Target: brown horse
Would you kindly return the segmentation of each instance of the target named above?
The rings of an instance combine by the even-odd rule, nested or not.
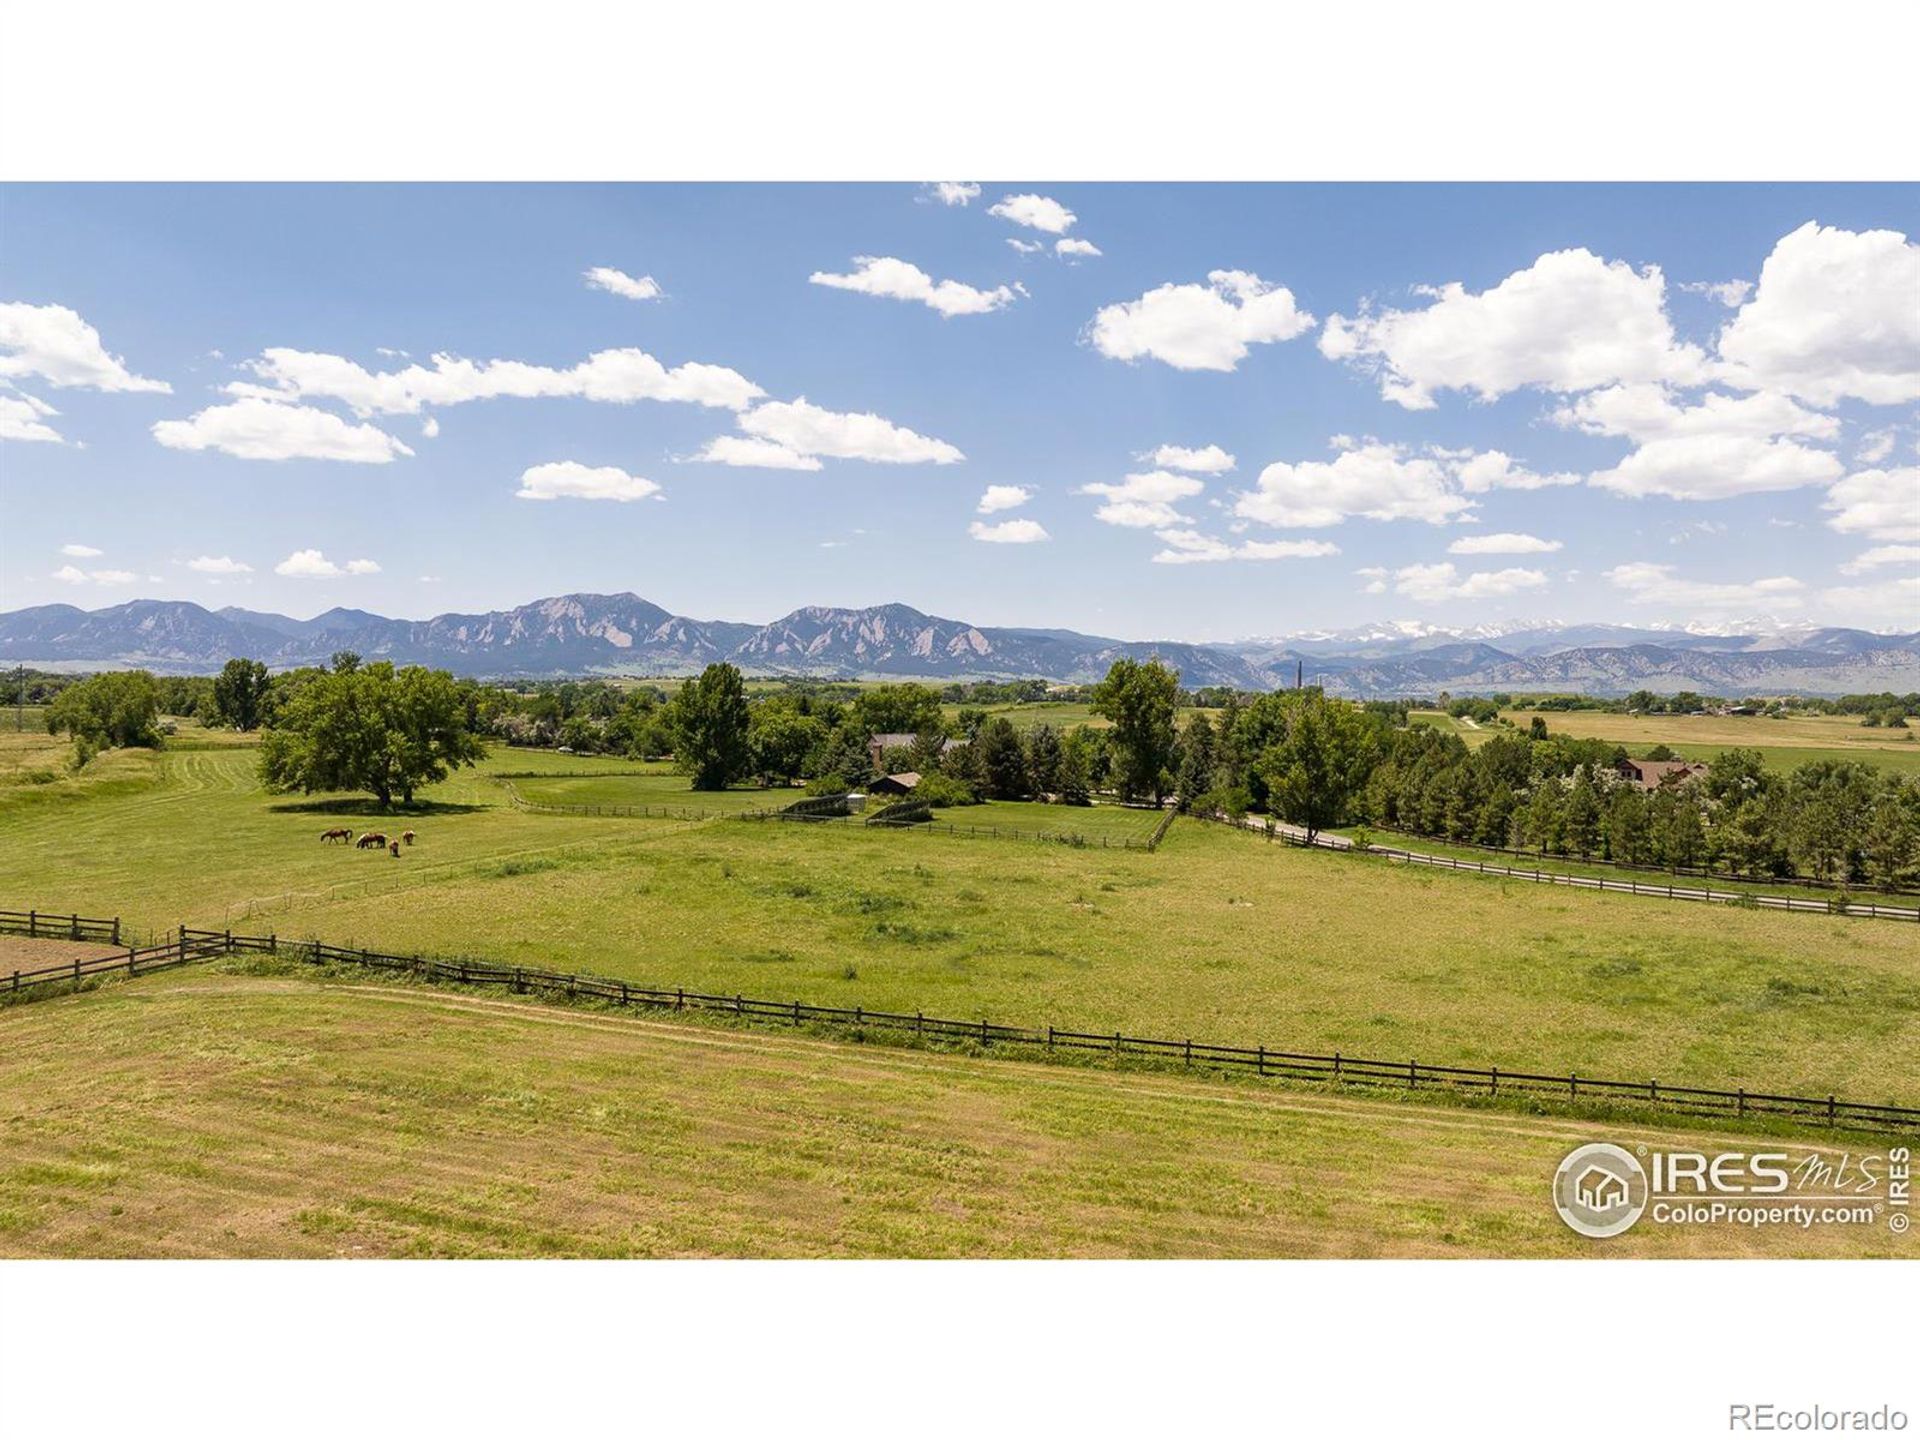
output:
[[[416,832],[411,829],[402,832],[401,839],[406,845],[410,846],[415,843],[416,836]]]
[[[323,843],[330,843],[336,841],[343,843],[350,843],[353,838],[353,833],[350,829],[342,827],[329,829],[323,832],[321,839]]]
[[[398,858],[401,853],[401,844],[397,839],[389,842],[388,848],[390,853],[394,858]]]
[[[356,848],[364,849],[375,848],[383,848],[388,844],[387,836],[378,832],[366,832],[356,843]]]

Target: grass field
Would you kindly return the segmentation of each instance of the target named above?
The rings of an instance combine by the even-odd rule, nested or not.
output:
[[[1541,714],[1552,733],[1617,741],[1636,754],[1663,742],[1685,758],[1709,760],[1728,747],[1750,747],[1761,751],[1765,765],[1783,771],[1812,760],[1852,760],[1907,774],[1920,774],[1920,731],[1861,726],[1857,716],[1802,716],[1775,720],[1757,716],[1628,715],[1594,711],[1541,712],[1518,710],[1503,713],[1524,731],[1535,714]]]
[[[717,815],[734,815],[750,810],[781,807],[802,797],[805,791],[795,788],[738,787],[722,791],[694,791],[687,777],[664,766],[644,767],[601,764],[601,757],[572,757],[576,768],[548,776],[514,779],[510,783],[527,803],[538,805],[622,807],[667,807]]]
[[[1145,843],[1160,820],[1161,812],[1106,803],[1081,806],[1009,801],[994,801],[979,805],[935,809],[935,820],[972,830],[992,830],[996,828],[1028,834],[1037,833],[1067,837],[1078,836],[1097,844],[1104,837],[1117,841],[1124,838]]]
[[[399,828],[362,798],[272,798],[259,791],[245,750],[141,756],[144,778],[38,805],[0,807],[0,904],[123,916],[135,932],[189,923],[490,958],[754,996],[1381,1057],[1827,1094],[1910,1103],[1920,1098],[1909,1056],[1920,1050],[1920,939],[1891,922],[1738,911],[1401,868],[1276,845],[1221,827],[1178,821],[1158,854],[978,840],[842,826],[753,825],[729,820],[613,820],[515,811],[491,771],[538,768],[508,750],[432,791],[429,808],[404,820],[421,838],[398,859],[318,843],[325,826]]]
[[[1548,1179],[1563,1153],[1599,1133],[1625,1144],[1673,1142],[1671,1131],[1192,1079],[960,1057],[643,1020],[404,987],[178,971],[0,1014],[8,1056],[0,1092],[0,1256],[1283,1256],[1864,1255],[1900,1252],[1883,1227],[1756,1233],[1730,1226],[1682,1231],[1648,1225],[1600,1245],[1564,1229],[1547,1202]],[[1688,1129],[1686,1144],[1739,1148],[1743,1141]]]

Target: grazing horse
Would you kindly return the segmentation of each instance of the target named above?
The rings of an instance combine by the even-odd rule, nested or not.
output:
[[[397,840],[389,841],[388,848],[390,853],[394,858],[398,858],[401,853],[401,843]]]
[[[349,829],[343,827],[329,829],[323,832],[321,839],[323,843],[330,843],[336,841],[343,843],[350,843],[353,838],[353,832]]]
[[[410,846],[415,843],[416,836],[416,832],[409,828],[402,833],[401,839],[406,845]]]
[[[356,843],[356,848],[366,849],[371,848],[384,848],[388,842],[386,836],[378,832],[367,832]]]

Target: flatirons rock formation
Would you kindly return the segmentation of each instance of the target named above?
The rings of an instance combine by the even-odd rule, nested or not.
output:
[[[904,678],[1038,678],[1072,684],[1097,680],[1117,658],[1159,658],[1180,670],[1184,684],[1263,689],[1293,684],[1297,666],[1332,693],[1356,696],[1430,695],[1438,691],[1563,690],[1615,695],[1639,688],[1721,694],[1903,692],[1920,688],[1920,637],[1831,628],[1710,634],[1600,625],[1485,627],[1468,633],[1410,625],[1213,645],[1122,641],[1055,629],[975,626],[894,603],[860,609],[806,606],[763,626],[683,617],[632,594],[572,594],[479,614],[444,614],[422,621],[391,619],[360,610],[334,609],[307,620],[231,607],[215,612],[190,602],[141,600],[94,611],[56,604],[0,614],[0,663],[88,669],[140,666],[173,673],[207,673],[240,654],[280,668],[323,662],[340,650],[479,676],[683,675],[722,659],[756,674]]]

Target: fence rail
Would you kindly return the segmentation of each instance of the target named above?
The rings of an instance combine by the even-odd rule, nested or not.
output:
[[[1379,856],[1392,862],[1523,880],[1537,883],[1694,902],[1728,904],[1793,912],[1920,922],[1920,907],[1904,907],[1836,898],[1820,899],[1757,894],[1670,884],[1658,885],[1472,861],[1377,845],[1361,847],[1343,837],[1316,834],[1311,840],[1285,826],[1269,829],[1249,817],[1240,827],[1274,837],[1289,845]],[[1196,816],[1208,820],[1220,820],[1220,816]]]
[[[983,1019],[968,1020],[645,986],[622,980],[469,959],[395,954],[325,943],[182,928],[167,943],[0,975],[0,993],[121,974],[136,976],[234,954],[267,953],[316,964],[341,964],[402,974],[426,981],[509,988],[516,993],[594,999],[630,1007],[720,1013],[765,1023],[842,1026],[1018,1049],[1031,1053],[1082,1052],[1318,1083],[1499,1097],[1517,1095],[1572,1103],[1609,1101],[1710,1117],[1781,1118],[1833,1127],[1878,1132],[1920,1132],[1920,1108],[1735,1088],[1721,1089],[1520,1070],[1463,1067],[1252,1046],[1008,1025]]]
[[[1041,830],[1005,825],[988,825],[939,820],[896,820],[875,815],[864,818],[858,815],[844,816],[793,813],[790,809],[757,809],[737,812],[734,818],[752,821],[776,821],[867,826],[957,837],[1029,840],[1078,847],[1135,850],[1152,850],[1148,836],[1095,834],[1066,830]]]
[[[22,911],[0,910],[0,933],[23,935],[28,937],[104,943],[119,946],[121,937],[121,923],[117,917],[109,919],[89,918],[73,914],[62,915],[32,910]]]

